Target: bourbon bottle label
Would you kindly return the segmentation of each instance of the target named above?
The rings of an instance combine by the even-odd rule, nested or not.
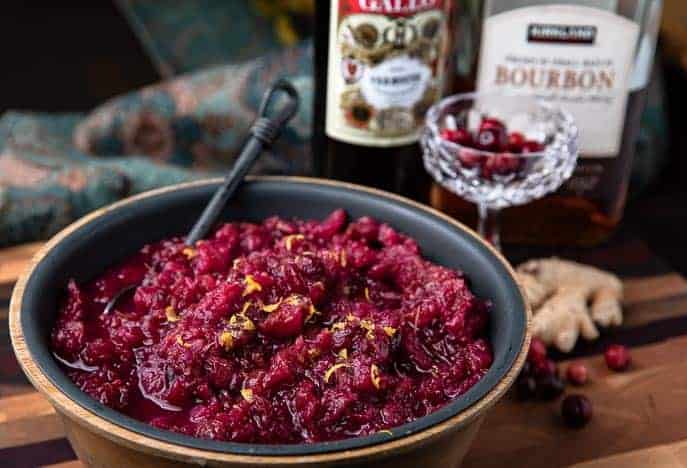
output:
[[[618,154],[625,117],[629,80],[639,32],[638,24],[614,13],[597,8],[574,5],[540,5],[509,10],[489,17],[484,21],[477,82],[477,89],[481,91],[498,90],[507,92],[533,94],[571,113],[580,131],[580,154],[584,157],[614,157]]]
[[[398,146],[416,141],[427,110],[441,97],[448,37],[446,7],[449,0],[332,0],[331,5],[327,93],[326,134],[332,138],[352,144],[383,147]]]

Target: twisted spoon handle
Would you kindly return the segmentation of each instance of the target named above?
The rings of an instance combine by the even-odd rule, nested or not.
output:
[[[227,202],[234,194],[247,173],[257,160],[263,149],[271,145],[283,128],[298,110],[300,100],[297,91],[288,81],[281,79],[274,83],[264,94],[259,110],[257,118],[250,130],[251,136],[244,146],[240,155],[221,185],[217,190],[186,238],[186,245],[192,246],[199,240],[205,237],[217,220]],[[275,116],[268,116],[270,106],[278,95],[285,95],[286,101],[277,112]]]

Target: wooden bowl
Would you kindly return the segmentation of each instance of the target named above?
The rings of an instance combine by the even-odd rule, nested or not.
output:
[[[287,217],[322,218],[334,209],[342,207],[353,217],[369,215],[386,222],[417,240],[427,258],[451,268],[462,269],[471,280],[473,289],[478,296],[491,299],[494,305],[490,325],[490,336],[494,350],[494,363],[485,376],[467,392],[437,412],[384,433],[332,442],[291,445],[243,444],[200,439],[158,429],[108,408],[81,392],[62,371],[49,349],[49,337],[60,299],[70,278],[82,281],[92,278],[110,265],[135,252],[145,243],[187,232],[220,181],[214,180],[176,185],[135,196],[88,215],[60,232],[37,253],[28,270],[16,284],[10,307],[10,328],[13,347],[23,370],[36,388],[48,398],[64,422],[67,435],[79,458],[88,465],[102,467],[129,466],[169,466],[202,465],[227,467],[348,466],[403,467],[454,467],[459,465],[478,429],[484,414],[510,387],[524,362],[529,342],[530,311],[507,261],[473,232],[454,220],[425,206],[391,194],[355,185],[308,178],[262,177],[248,180],[223,213],[223,218],[258,221],[275,214]]]

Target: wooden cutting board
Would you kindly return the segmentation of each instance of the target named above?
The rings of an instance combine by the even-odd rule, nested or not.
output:
[[[594,417],[588,426],[579,430],[567,429],[559,419],[559,401],[548,403],[521,403],[508,396],[489,413],[463,466],[467,468],[489,467],[529,468],[571,466],[578,468],[643,467],[687,468],[687,349],[687,280],[669,269],[638,240],[625,239],[608,246],[590,251],[563,251],[565,255],[614,270],[623,276],[626,289],[625,324],[620,328],[604,333],[598,342],[580,344],[569,358],[560,356],[561,369],[573,359],[585,362],[591,370],[591,383],[581,388],[568,387],[567,391],[585,393],[594,403]],[[7,331],[7,301],[0,298],[0,464],[3,468],[45,466],[68,468],[81,467],[64,436],[63,429],[52,407],[28,384],[13,357]],[[0,286],[7,290],[37,245],[28,245],[0,252]],[[613,373],[605,367],[601,354],[604,347],[613,341],[632,346],[633,366],[626,373]],[[519,250],[507,252],[515,261],[541,252]]]

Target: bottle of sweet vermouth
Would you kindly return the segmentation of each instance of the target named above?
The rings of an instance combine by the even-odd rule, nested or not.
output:
[[[316,5],[315,62],[314,156],[317,171],[321,176],[353,182],[392,191],[418,199],[426,199],[429,191],[429,177],[423,169],[418,139],[427,109],[444,94],[450,36],[451,0],[317,0]]]
[[[473,89],[532,93],[571,112],[580,130],[580,159],[572,178],[555,194],[530,204],[505,210],[502,217],[502,231],[506,242],[582,245],[592,245],[607,239],[622,218],[634,151],[651,71],[662,5],[661,0],[487,0],[483,2],[461,1],[457,31],[458,41],[456,93]],[[474,206],[434,185],[431,192],[432,204],[466,222],[474,222]]]

